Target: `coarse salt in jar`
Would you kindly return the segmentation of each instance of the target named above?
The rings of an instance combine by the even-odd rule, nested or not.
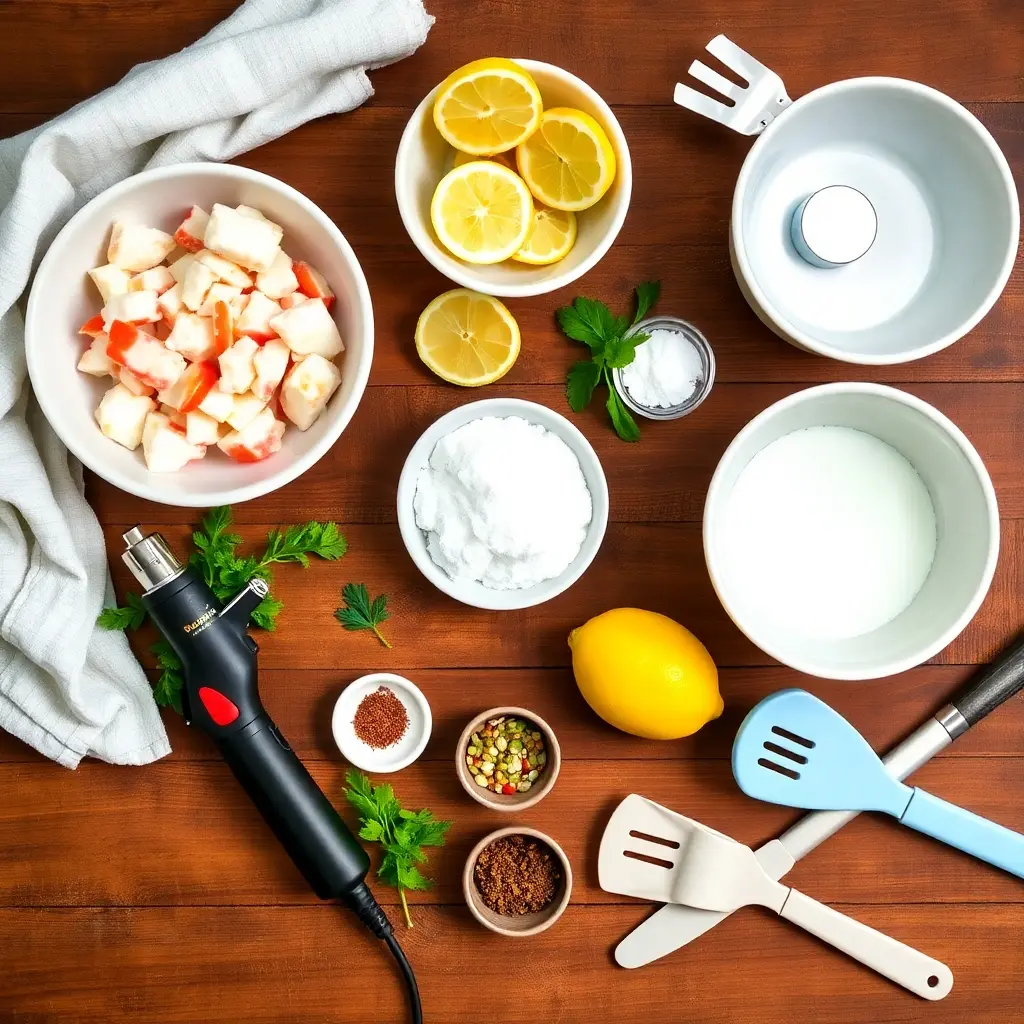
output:
[[[676,419],[689,413],[704,401],[714,384],[715,360],[712,349],[703,334],[687,321],[672,316],[657,316],[639,322],[630,334],[645,333],[650,336],[637,347],[635,360],[627,366],[613,370],[613,381],[617,391],[628,408],[639,415],[656,420]]]

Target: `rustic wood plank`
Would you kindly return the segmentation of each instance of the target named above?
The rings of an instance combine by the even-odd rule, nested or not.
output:
[[[344,526],[350,552],[338,563],[316,563],[307,571],[288,565],[278,572],[275,592],[286,604],[277,632],[260,635],[262,668],[364,669],[368,663],[379,669],[558,666],[571,662],[566,637],[571,629],[612,606],[637,605],[667,614],[688,626],[704,643],[720,667],[765,665],[772,662],[739,632],[716,599],[705,569],[700,526],[685,524],[611,524],[594,563],[576,585],[543,606],[496,615],[457,604],[438,591],[417,570],[401,545],[396,526]],[[992,589],[978,614],[962,635],[934,660],[946,664],[986,663],[1021,627],[1018,596],[1024,553],[1024,520],[1003,523],[1002,552]],[[343,583],[365,581],[374,592],[388,593],[394,618],[386,624],[395,649],[385,652],[368,634],[344,632],[333,619]],[[119,593],[129,584],[129,574],[117,554],[122,548],[120,527],[105,531]],[[185,551],[186,527],[144,524],[162,530],[174,549]],[[267,526],[245,526],[239,530],[248,545],[264,536]],[[142,648],[153,638],[148,626],[135,638],[145,664],[153,664]],[[321,514],[337,514],[328,506]]]
[[[0,906],[54,906],[309,903],[315,898],[223,763],[163,763],[135,770],[90,763],[69,774],[45,765],[0,765],[0,791],[18,794],[17,806],[0,806],[0,823],[5,839],[0,861]],[[630,792],[638,792],[752,845],[772,837],[798,816],[794,811],[749,800],[737,790],[726,760],[657,761],[567,760],[552,793],[518,820],[550,833],[564,848],[575,870],[574,901],[584,903],[621,903],[624,899],[601,891],[596,878],[596,846],[611,809]],[[841,903],[1020,902],[1020,880],[883,818],[864,815],[829,842],[828,850],[810,857],[793,871],[793,882],[814,896]],[[417,763],[391,780],[402,803],[413,808],[429,806],[437,816],[455,821],[446,846],[429,857],[436,888],[410,896],[418,903],[459,903],[462,865],[473,844],[489,831],[509,824],[509,816],[482,808],[463,792],[450,765],[440,762]],[[961,752],[926,764],[915,779],[921,786],[1014,829],[1024,828],[1024,810],[1017,796],[1020,762],[1018,757],[974,757]],[[310,771],[335,804],[341,807],[344,766],[337,762],[314,762]],[[394,891],[378,886],[378,897],[392,906],[398,900]],[[586,754],[599,752],[592,740]]]
[[[581,428],[594,446],[610,484],[612,522],[700,522],[710,478],[727,446],[745,423],[774,402],[801,389],[798,385],[773,384],[719,384],[697,412],[681,420],[659,423],[643,422],[640,444],[623,444],[612,431],[601,400],[578,416],[569,410],[561,386],[500,385],[486,392],[538,402],[562,413]],[[433,386],[412,388],[371,387],[339,442],[302,478],[301,486],[283,489],[235,508],[238,522],[296,521],[321,515],[329,507],[347,523],[391,523],[398,519],[394,496],[402,466],[416,439],[441,415],[479,396],[456,387]],[[974,441],[994,481],[1003,519],[1024,518],[1024,451],[1017,440],[1024,432],[1024,409],[1017,385],[910,384],[903,387],[945,413]],[[130,526],[137,522],[196,523],[202,514],[192,509],[163,506],[127,494],[95,476],[90,476],[89,497],[105,524]]]
[[[766,8],[755,0],[736,0],[725,12],[717,0],[698,0],[688,6],[683,20],[672,0],[652,0],[639,9],[622,0],[593,5],[547,5],[539,26],[537,7],[523,0],[484,0],[474,5],[471,25],[459,0],[433,0],[426,6],[438,18],[427,44],[415,56],[373,75],[380,101],[411,106],[453,69],[495,47],[480,38],[490,25],[503,53],[554,62],[586,78],[610,103],[666,104],[673,85],[716,32],[723,31],[782,76],[792,97],[835,80],[866,75],[892,75],[915,79],[950,93],[962,101],[1022,100],[1024,93],[1015,57],[1024,45],[1024,35],[1015,5],[984,0],[916,0],[898,5],[866,0],[837,7],[816,7],[812,18],[803,4],[793,3]],[[0,5],[0,66],[18,69],[5,77],[4,110],[57,112],[117,81],[136,63],[160,57],[194,41],[237,6],[235,0],[207,0],[203,4],[166,0],[143,16],[132,5],[95,0],[38,0]]]

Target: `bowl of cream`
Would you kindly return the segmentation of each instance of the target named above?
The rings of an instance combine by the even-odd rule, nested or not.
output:
[[[810,675],[839,680],[866,680],[903,672],[932,658],[964,629],[978,609],[991,583],[999,549],[999,521],[995,491],[979,454],[955,424],[928,403],[896,389],[869,383],[838,383],[805,389],[774,404],[745,425],[727,449],[712,478],[704,510],[703,533],[706,562],[715,591],[732,620],[753,643],[778,661]]]
[[[594,558],[604,536],[608,515],[608,486],[597,455],[582,433],[563,416],[542,405],[515,399],[492,399],[468,403],[439,418],[416,442],[404,464],[398,487],[398,519],[403,540],[416,566],[438,589],[464,604],[486,609],[505,610],[534,606],[557,596],[578,580]]]

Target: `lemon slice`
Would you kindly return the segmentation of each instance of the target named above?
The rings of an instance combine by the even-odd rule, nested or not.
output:
[[[440,180],[431,202],[431,220],[438,238],[452,254],[470,263],[485,264],[501,262],[517,252],[525,240],[532,224],[533,204],[529,188],[518,174],[493,160],[477,160],[454,168]]]
[[[512,149],[531,135],[537,128],[542,112],[541,92],[525,68],[506,58],[485,58],[470,63],[454,71],[439,86],[433,109],[434,122],[441,135],[456,148],[472,154],[487,155]]]
[[[516,173],[518,173],[517,167],[515,161],[515,151],[493,154],[483,158],[477,155],[457,150],[454,160],[453,166],[457,167],[467,163],[482,159],[490,160],[501,164]]]
[[[511,258],[519,262],[535,265],[545,265],[559,261],[567,255],[575,243],[577,232],[576,216],[573,212],[557,210],[535,204],[532,226],[523,245]]]
[[[552,108],[543,112],[537,131],[517,148],[517,166],[534,196],[546,205],[560,210],[579,211],[594,206],[615,180],[616,160],[611,144],[605,132],[594,118],[582,111],[570,108]]]
[[[443,293],[433,300],[420,315],[415,332],[417,352],[422,360],[432,371],[443,379],[462,386],[480,386],[498,380],[513,366],[520,352],[520,332],[518,324],[504,304],[491,296],[461,288]]]

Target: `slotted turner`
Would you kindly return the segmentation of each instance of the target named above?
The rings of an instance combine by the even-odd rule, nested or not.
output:
[[[605,891],[663,902],[671,902],[728,914],[745,905],[764,906],[914,993],[931,1000],[939,1000],[950,992],[954,977],[947,966],[902,943],[777,882],[766,872],[751,849],[727,836],[633,793],[618,805],[603,833],[599,853],[599,883]]]
[[[733,743],[732,764],[735,779],[744,793],[757,799],[794,807],[822,810],[872,810],[889,814],[908,826],[1018,876],[1024,877],[1024,836],[894,778],[860,733],[832,708],[806,691],[791,689],[778,692],[759,703],[744,720]]]
[[[718,122],[742,134],[758,135],[775,117],[791,103],[780,77],[726,37],[720,33],[707,44],[706,50],[748,83],[746,87],[735,84],[699,60],[694,60],[689,67],[689,75],[733,102],[729,104],[713,99],[682,83],[676,83],[673,99],[675,103]]]

